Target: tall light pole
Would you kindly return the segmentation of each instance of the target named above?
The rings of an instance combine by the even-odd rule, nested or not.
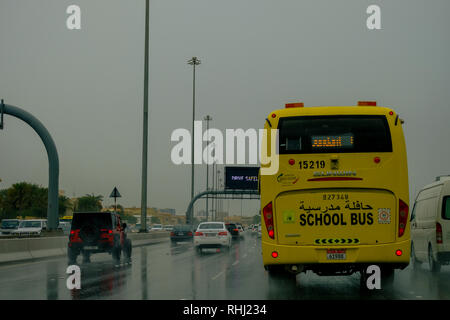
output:
[[[194,132],[195,110],[195,70],[197,65],[200,65],[201,61],[196,57],[192,57],[187,63],[193,66],[193,107],[192,126],[192,130],[191,151],[191,202],[194,197],[194,143],[195,139]],[[189,223],[192,223],[194,210],[194,209],[193,205],[190,214],[190,219]]]
[[[206,190],[209,190],[209,151],[207,154],[206,174]],[[213,118],[209,115],[205,115],[204,119],[206,122],[207,139],[209,143],[209,132],[208,134],[209,126],[209,121],[213,120],[211,119]],[[206,200],[206,221],[208,221],[209,213],[209,207],[208,209],[209,199],[207,195]]]
[[[219,178],[220,170],[219,170],[216,165],[216,190],[219,190]],[[216,220],[217,218],[217,213],[218,213],[220,209],[219,204],[220,206],[219,200],[216,194],[215,198],[215,202],[216,216]]]
[[[215,160],[212,165],[212,189],[215,190],[215,169],[216,165],[215,164]],[[216,221],[216,211],[214,197],[211,199],[213,200],[212,203],[213,221]]]
[[[148,78],[149,44],[149,0],[146,0],[145,25],[145,43],[144,66],[144,91],[143,114],[143,126],[142,169],[141,194],[141,227],[140,232],[147,232],[146,218],[147,200],[147,169],[148,165],[147,161],[148,141]]]

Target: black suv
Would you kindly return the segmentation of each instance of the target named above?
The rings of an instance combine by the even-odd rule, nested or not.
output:
[[[236,223],[229,222],[231,223],[225,223],[227,229],[230,233],[231,234],[233,239],[239,238],[239,231],[237,227]]]
[[[76,259],[81,253],[83,257],[83,262],[90,262],[90,255],[94,253],[106,252],[112,255],[113,260],[117,265],[120,261],[121,255],[123,250],[125,262],[131,262],[132,245],[131,240],[127,238],[125,231],[126,223],[122,223],[118,214],[111,212],[76,212],[73,216],[68,246],[68,259],[69,264],[76,264]]]

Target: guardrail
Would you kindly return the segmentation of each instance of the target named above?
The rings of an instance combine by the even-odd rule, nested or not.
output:
[[[29,261],[39,259],[63,256],[67,254],[68,235],[61,237],[42,237],[20,238],[12,238],[4,239],[0,238],[0,264]],[[170,232],[164,231],[153,231],[155,232],[143,233],[128,233],[127,237],[132,240],[133,247],[143,246],[165,241],[169,239]]]

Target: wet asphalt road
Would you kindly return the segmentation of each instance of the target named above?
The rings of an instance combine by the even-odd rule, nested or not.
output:
[[[200,256],[189,243],[180,243],[173,245],[168,241],[148,246],[134,248],[132,264],[115,267],[109,254],[93,255],[89,264],[81,264],[81,290],[68,290],[66,286],[67,274],[67,259],[63,257],[50,260],[12,265],[0,266],[0,299],[151,299],[166,299],[170,300],[187,299],[211,300],[240,299],[253,300],[296,299],[300,300],[321,299],[450,299],[450,267],[444,265],[438,275],[432,275],[425,264],[417,272],[410,267],[402,271],[396,271],[395,280],[392,288],[361,293],[359,285],[359,274],[348,276],[318,276],[310,272],[298,275],[295,280],[291,278],[270,279],[262,265],[260,240],[247,232],[243,240],[234,241],[230,251],[205,250]]]

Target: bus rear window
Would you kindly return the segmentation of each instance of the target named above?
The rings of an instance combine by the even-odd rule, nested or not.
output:
[[[385,116],[365,116],[340,115],[338,116],[303,116],[297,117],[281,118],[279,122],[279,154],[288,154],[321,153],[341,153],[384,152],[392,152],[392,145],[389,127]]]

